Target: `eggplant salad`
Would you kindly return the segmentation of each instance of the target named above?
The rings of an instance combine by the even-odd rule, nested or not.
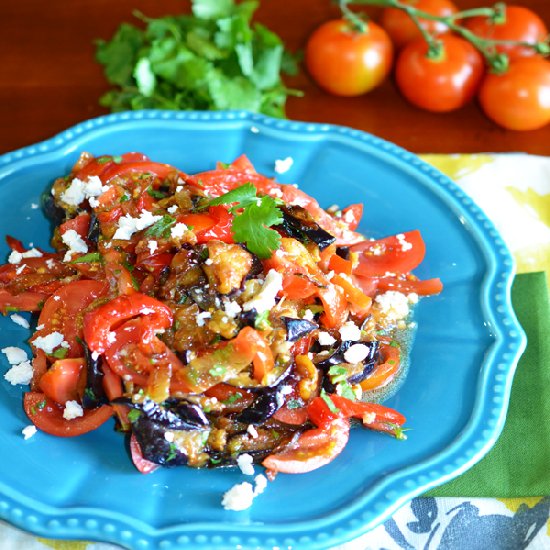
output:
[[[0,267],[0,310],[17,321],[19,311],[36,312],[36,327],[30,339],[33,361],[18,360],[18,347],[2,349],[12,366],[5,379],[14,384],[31,384],[23,399],[26,414],[36,429],[58,437],[78,436],[110,422],[127,435],[131,457],[139,472],[148,473],[161,466],[185,465],[196,468],[235,465],[245,455],[266,468],[269,474],[309,472],[331,462],[347,444],[351,423],[403,439],[404,415],[379,403],[380,397],[400,376],[406,363],[402,337],[411,328],[411,313],[420,296],[435,295],[443,289],[439,279],[419,280],[412,272],[423,260],[426,247],[417,229],[373,241],[356,231],[364,211],[361,204],[323,209],[316,200],[293,185],[281,184],[257,172],[244,154],[230,164],[218,163],[214,169],[190,175],[171,165],[155,162],[139,152],[97,157],[83,152],[69,174],[58,178],[42,200],[44,210],[53,223],[52,252],[26,247],[14,237],[6,237],[11,251],[6,264]]]

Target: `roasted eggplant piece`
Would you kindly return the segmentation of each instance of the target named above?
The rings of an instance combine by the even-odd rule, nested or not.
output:
[[[82,344],[84,351],[84,355],[86,363],[86,387],[82,399],[82,406],[87,409],[92,409],[104,404],[109,403],[103,387],[103,381],[104,375],[101,369],[100,361],[101,361],[100,357],[94,358],[85,342],[83,340]]]
[[[317,244],[321,252],[336,240],[335,237],[320,227],[310,214],[304,208],[297,206],[286,206],[281,208],[283,215],[283,221],[280,227],[291,237],[296,239],[304,244],[311,242]]]
[[[299,319],[287,317],[281,317],[285,324],[287,332],[287,341],[294,342],[305,336],[314,330],[318,328],[318,324],[308,320],[304,319]]]
[[[100,236],[100,228],[99,221],[95,213],[93,211],[90,217],[89,229],[88,230],[87,237],[88,241],[92,242],[97,246],[98,241]]]
[[[166,439],[166,427],[159,422],[154,421],[146,417],[140,417],[132,426],[132,431],[138,443],[144,458],[152,463],[168,466],[186,465],[188,461],[187,455]]]
[[[58,226],[63,223],[66,219],[66,213],[64,209],[57,205],[54,198],[49,191],[42,193],[41,201],[42,203],[42,208],[47,218],[56,226]]]

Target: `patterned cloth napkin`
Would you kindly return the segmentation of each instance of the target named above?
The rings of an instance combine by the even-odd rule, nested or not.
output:
[[[550,547],[550,425],[550,398],[544,399],[544,391],[549,392],[550,368],[548,297],[544,274],[516,278],[513,291],[514,307],[531,341],[520,363],[514,383],[509,414],[503,434],[492,451],[477,465],[461,477],[431,492],[429,496],[413,499],[383,524],[357,540],[343,546],[347,550],[428,550],[515,549],[543,550]],[[424,155],[424,159],[454,179],[474,200],[492,220],[515,256],[518,273],[544,272],[550,282],[550,158],[519,154],[480,154],[476,155]],[[57,550],[113,550],[118,547],[109,544],[49,540],[31,535],[0,522],[0,550],[44,550],[50,548]]]

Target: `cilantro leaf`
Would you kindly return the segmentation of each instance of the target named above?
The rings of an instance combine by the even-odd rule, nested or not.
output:
[[[238,203],[238,207],[244,208],[256,202],[257,200],[257,191],[252,183],[248,182],[214,199],[210,200],[209,204],[213,206],[222,205],[228,205],[234,203]],[[234,211],[234,208],[230,209]]]
[[[157,221],[144,232],[146,236],[159,237],[170,238],[170,233],[171,227],[176,223],[176,219],[166,213],[161,219]]]
[[[245,109],[283,118],[286,99],[289,95],[300,95],[299,91],[287,89],[281,79],[281,74],[296,69],[296,62],[292,63],[293,55],[286,51],[280,38],[261,24],[252,21],[252,16],[260,3],[254,0],[191,0],[191,15],[183,15],[149,18],[138,12],[133,14],[145,24],[144,30],[124,22],[110,40],[97,40],[96,59],[104,68],[106,78],[114,87],[100,98],[100,104],[114,111],[143,109],[200,110]]]
[[[100,253],[98,252],[91,252],[93,253],[88,253],[75,259],[70,262],[74,264],[79,263],[98,263],[102,262],[102,257]]]
[[[277,250],[281,244],[281,237],[277,231],[269,228],[271,226],[283,223],[283,216],[272,197],[263,197],[259,200],[260,204],[253,204],[244,209],[242,213],[234,218],[232,226],[235,241],[245,243],[249,251],[255,254],[261,259],[266,259],[271,257],[273,251]]]

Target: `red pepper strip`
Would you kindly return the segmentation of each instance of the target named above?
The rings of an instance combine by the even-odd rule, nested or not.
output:
[[[90,215],[87,213],[83,213],[63,223],[59,227],[59,231],[62,236],[65,233],[70,230],[75,230],[77,234],[81,237],[85,239],[88,235],[90,220]]]
[[[378,280],[378,288],[383,291],[390,290],[394,290],[405,293],[414,293],[423,296],[439,294],[443,289],[443,285],[440,279],[436,278],[421,280],[414,278],[401,279],[397,278],[385,277]]]
[[[228,243],[233,243],[232,225],[233,217],[224,206],[215,206],[208,209],[208,213],[188,214],[178,217],[177,221],[185,224],[192,229],[196,236],[198,244],[203,244],[213,240],[219,240]]]
[[[110,345],[111,332],[114,327],[126,320],[139,315],[144,315],[146,319],[142,335],[144,344],[150,344],[155,337],[156,333],[171,326],[172,322],[172,313],[169,307],[157,300],[146,295],[137,292],[130,295],[120,296],[101,306],[86,315],[84,322],[84,337],[90,350],[97,353],[103,353]]]
[[[10,310],[25,311],[40,311],[44,302],[48,295],[43,293],[35,292],[23,292],[17,295],[13,295],[6,291],[7,290],[0,289],[0,313],[5,314]]]
[[[390,431],[395,429],[395,426],[400,426],[404,424],[406,420],[404,416],[393,409],[377,404],[351,400],[334,394],[330,394],[325,397],[317,397],[312,400],[308,406],[308,414],[313,423],[321,428],[325,428],[337,419],[357,418],[362,420],[374,414],[374,418],[363,424],[368,428],[380,430],[382,425],[384,427],[383,431]],[[332,400],[333,407],[329,407],[324,398]]]
[[[25,246],[23,245],[21,241],[9,235],[8,234],[5,238],[8,245],[11,250],[21,253],[25,252],[26,250]]]

